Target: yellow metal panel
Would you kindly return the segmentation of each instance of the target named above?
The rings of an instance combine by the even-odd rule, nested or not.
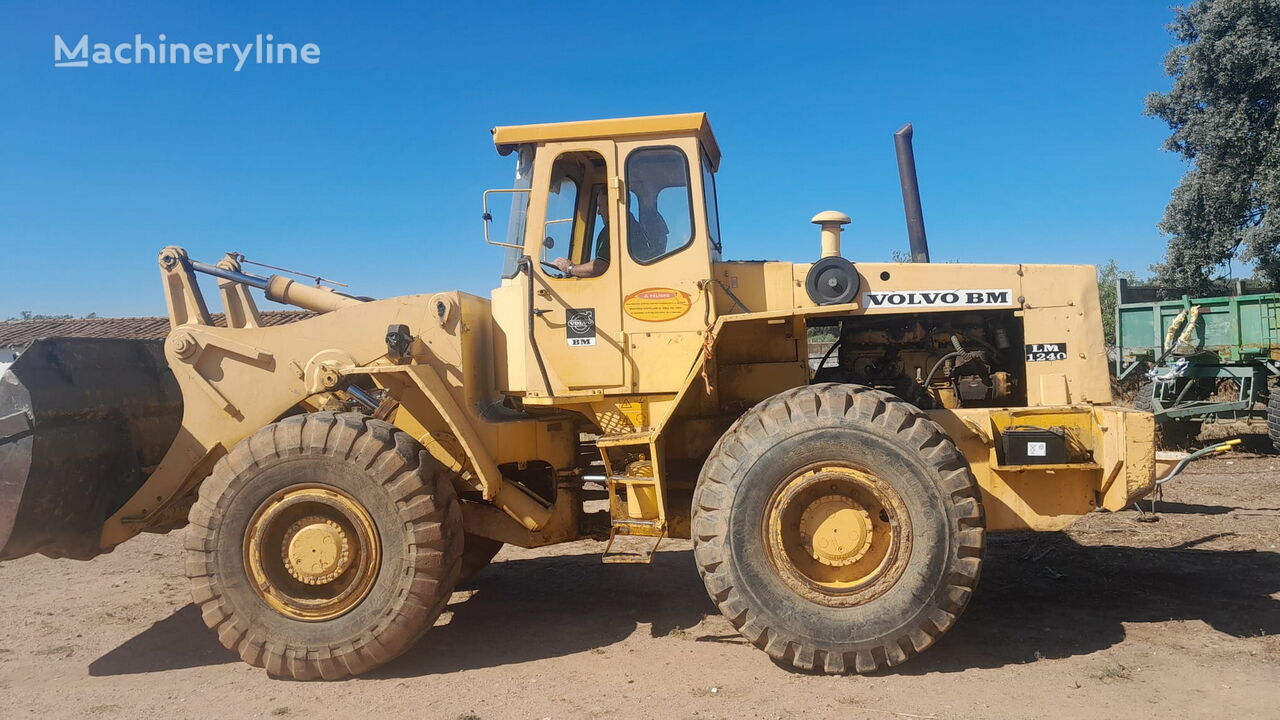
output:
[[[993,531],[1031,530],[1050,531],[1063,529],[1080,517],[1097,509],[1107,475],[1125,458],[1118,456],[1126,442],[1112,443],[1104,441],[1112,426],[1097,421],[1100,416],[1090,405],[1047,408],[930,410],[926,413],[944,428],[968,461],[982,492],[987,528]],[[1015,424],[1045,427],[1060,425],[1068,426],[1093,455],[1093,461],[1075,465],[1006,467],[999,464],[996,447],[1001,429]]]
[[[752,404],[783,391],[806,384],[808,379],[808,370],[805,362],[794,361],[777,363],[758,363],[735,365],[721,365],[719,369],[717,389],[722,402],[744,401]]]
[[[1033,404],[1065,404],[1072,401],[1067,376],[1062,373],[1042,373],[1036,379],[1028,378],[1028,401]]]
[[[1152,415],[1126,408],[1106,408],[1108,415],[1122,419],[1125,427],[1125,448],[1122,455],[1126,466],[1127,497],[1124,505],[1115,505],[1109,504],[1108,509],[1119,510],[1134,499],[1145,495],[1155,487],[1155,466],[1154,419]],[[1111,426],[1120,424],[1112,421]]]
[[[724,285],[714,287],[718,314],[739,313],[749,311],[753,313],[772,309],[791,308],[793,292],[793,267],[791,263],[779,262],[749,262],[733,261],[715,263],[713,277]],[[738,306],[731,296],[736,296],[746,310]]]
[[[786,316],[772,319],[755,319],[747,321],[726,323],[715,333],[715,364],[720,365],[773,362],[801,361],[807,354],[807,339],[802,328],[797,328],[790,318]]]
[[[529,375],[527,345],[527,313],[525,298],[527,291],[524,286],[526,279],[522,277],[504,279],[501,286],[491,291],[492,305],[492,341],[496,389],[503,392],[518,393],[526,390]]]
[[[1016,530],[1054,531],[1064,529],[1095,508],[1096,470],[1068,470],[1064,469],[1017,472],[997,472],[988,468],[979,481],[982,492],[988,530]]]
[[[860,278],[860,290],[854,302],[844,305],[821,306],[824,311],[836,310],[841,313],[894,314],[928,311],[966,311],[975,309],[974,305],[960,305],[947,307],[912,304],[895,304],[887,301],[881,304],[868,303],[868,294],[899,293],[907,291],[998,291],[1009,290],[1008,303],[995,305],[984,304],[981,309],[1018,308],[1025,289],[1020,265],[941,263],[856,263]],[[811,265],[795,264],[793,270],[791,307],[798,309],[818,307],[808,297],[803,283]],[[813,255],[817,256],[820,249],[815,237]]]
[[[496,465],[470,417],[458,404],[436,371],[427,365],[415,364],[402,366],[384,366],[365,368],[359,372],[379,377],[385,375],[403,375],[414,382],[427,400],[433,405],[452,433],[471,457],[473,468],[480,478],[486,497],[492,497],[503,481]],[[408,403],[407,397],[401,403]],[[423,423],[429,428],[431,423]]]
[[[536,529],[531,529],[513,519],[506,513],[491,504],[468,501],[462,501],[463,525],[468,533],[490,538],[521,547],[537,547],[577,539],[579,532],[579,519],[582,513],[581,494],[563,487],[564,492],[559,492],[546,523]]]
[[[645,403],[640,401],[620,401],[616,405],[620,413],[630,424],[634,428],[642,428],[647,426],[647,409]]]
[[[627,338],[632,392],[645,393],[675,392],[682,387],[697,357],[702,352],[705,333],[701,331],[680,332],[646,332],[629,334]]]
[[[1092,266],[1024,265],[1024,331],[1026,344],[1066,343],[1067,355],[1063,360],[1027,363],[1027,379],[1031,395],[1028,399],[1031,404],[1054,404],[1058,402],[1109,404],[1112,400],[1109,371],[1101,325],[1098,321],[1101,313],[1096,284],[1096,269]],[[1060,393],[1037,400],[1034,390],[1040,388],[1058,387],[1066,384],[1068,400],[1056,400]],[[1062,379],[1043,383],[1038,381],[1041,375],[1062,374]]]
[[[1096,409],[1101,424],[1106,430],[1104,437],[1108,465],[1101,491],[1103,508],[1114,511],[1124,509],[1136,499],[1148,494],[1155,486],[1156,469],[1153,415],[1122,407],[1101,407]]]
[[[641,136],[695,134],[700,138],[715,166],[719,165],[720,151],[713,134],[706,113],[693,113],[522,125],[518,126],[500,126],[492,129],[494,144],[502,145],[593,139],[613,139]]]

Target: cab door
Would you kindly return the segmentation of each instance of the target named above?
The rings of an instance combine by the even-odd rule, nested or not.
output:
[[[553,143],[539,148],[534,171],[534,190],[526,233],[525,250],[533,262],[529,280],[533,283],[533,331],[536,348],[529,349],[542,357],[542,368],[534,356],[527,365],[529,396],[547,395],[542,370],[554,396],[593,396],[623,384],[623,341],[620,298],[620,267],[613,260],[619,253],[617,222],[619,197],[614,144],[609,141]],[[584,277],[567,276],[552,265],[560,257],[580,268],[590,266],[600,271]]]
[[[703,155],[697,139],[690,137],[657,144],[652,141],[619,142],[617,148],[624,196],[620,209],[627,219],[619,256],[622,273],[622,325],[628,341],[629,391],[639,393],[673,393],[681,389],[702,348],[705,332],[714,319],[714,309],[708,305],[711,294],[705,283],[711,276],[711,262],[719,256],[718,218],[709,218],[709,208],[715,208],[714,187],[710,169],[702,166]]]

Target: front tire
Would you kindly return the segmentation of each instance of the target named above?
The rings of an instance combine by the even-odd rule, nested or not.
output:
[[[366,672],[404,653],[434,624],[458,579],[462,549],[461,511],[448,472],[413,439],[390,424],[353,413],[322,413],[294,416],[259,430],[218,462],[190,513],[187,534],[187,572],[196,604],[222,644],[248,663],[279,677],[337,679]]]
[[[977,585],[984,547],[984,526],[979,490],[966,462],[946,433],[919,409],[891,395],[858,385],[824,384],[797,388],[766,400],[745,414],[719,441],[704,466],[694,497],[692,528],[696,562],[712,599],[741,634],[779,663],[828,673],[869,672],[901,663],[932,645],[957,620]]]

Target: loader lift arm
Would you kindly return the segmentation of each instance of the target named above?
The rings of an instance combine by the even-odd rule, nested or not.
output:
[[[537,544],[578,532],[568,492],[554,507],[503,476],[498,467],[496,426],[484,413],[494,400],[487,362],[466,355],[487,352],[487,301],[457,292],[371,300],[275,275],[264,277],[243,271],[234,252],[215,265],[191,259],[183,248],[165,247],[158,258],[172,330],[165,341],[41,342],[15,370],[14,377],[27,377],[35,398],[24,385],[5,393],[6,436],[0,440],[0,462],[18,483],[0,507],[0,557],[38,553],[88,559],[144,531],[167,531],[183,524],[198,487],[235,445],[287,415],[326,409],[346,410],[354,399],[348,388],[395,399],[392,420],[447,465],[458,469],[458,491],[476,491],[498,516],[480,511],[487,534]],[[268,298],[317,312],[315,317],[276,327],[263,328],[249,288],[262,289]],[[198,273],[217,278],[228,327],[216,327],[196,280]],[[538,423],[509,423],[503,430],[507,445],[523,453],[531,445]],[[391,326],[406,328],[410,339],[406,354],[390,352],[386,330]],[[71,344],[86,348],[78,373],[39,376],[38,367],[62,367],[79,357]],[[571,458],[547,451],[558,469],[571,465]],[[70,416],[62,408],[87,409]],[[87,384],[99,389],[86,399]]]

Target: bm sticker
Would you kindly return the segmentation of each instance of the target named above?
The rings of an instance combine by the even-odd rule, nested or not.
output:
[[[1027,362],[1061,361],[1067,359],[1067,347],[1066,343],[1041,343],[1037,344],[1025,344],[1025,358]]]
[[[566,333],[568,345],[572,347],[588,347],[596,345],[596,324],[594,308],[578,309],[568,308],[566,312]]]

